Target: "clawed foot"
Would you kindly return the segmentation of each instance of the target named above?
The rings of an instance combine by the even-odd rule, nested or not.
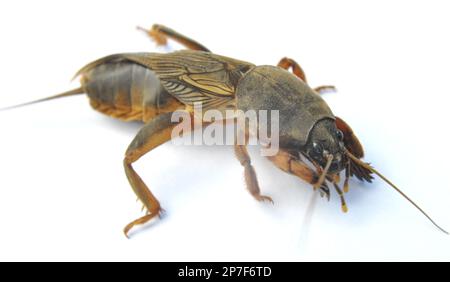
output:
[[[325,86],[320,86],[313,89],[320,94],[324,94],[330,92],[337,92],[337,90],[335,86],[329,85],[323,85]]]
[[[137,225],[141,225],[146,223],[152,219],[156,216],[158,216],[160,219],[164,210],[162,209],[160,209],[156,212],[151,212],[148,214],[131,222],[127,225],[125,227],[123,231],[125,236],[128,238],[129,238],[128,234],[131,229],[135,226]]]
[[[136,28],[141,31],[145,32],[148,36],[150,36],[153,41],[159,46],[163,46],[167,45],[167,37],[159,32],[157,26],[154,26],[150,29],[146,29],[142,27],[138,26]]]
[[[271,197],[262,195],[259,195],[255,196],[255,199],[258,201],[262,202],[266,202],[266,201],[272,204],[274,204],[274,202]]]
[[[319,189],[320,196],[323,197],[325,196],[329,202],[330,198],[330,190],[326,183],[325,182],[323,183],[322,184],[318,189],[315,185],[314,187],[314,191],[315,190]]]

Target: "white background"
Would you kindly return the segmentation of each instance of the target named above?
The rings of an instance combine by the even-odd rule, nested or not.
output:
[[[123,172],[122,161],[124,152],[141,125],[121,122],[99,114],[90,108],[85,97],[77,96],[0,113],[0,260],[269,260],[450,260],[450,238],[433,227],[419,212],[380,180],[368,185],[353,180],[347,198],[349,214],[342,214],[335,193],[329,203],[319,197],[313,209],[308,208],[312,195],[310,186],[274,167],[259,155],[257,147],[250,149],[263,192],[273,197],[275,206],[257,202],[247,193],[243,179],[243,170],[235,158],[231,147],[178,147],[167,143],[144,157],[134,166],[159,199],[166,212],[163,219],[133,233],[130,241],[123,236],[122,229],[128,222],[141,216],[140,208]],[[162,23],[198,40],[216,53],[260,64],[276,64],[283,55],[295,58],[305,69],[311,85],[335,84],[339,91],[324,96],[336,115],[343,117],[353,128],[365,147],[367,160],[402,188],[442,225],[450,229],[450,193],[448,179],[449,108],[450,22],[448,1],[179,1],[77,1],[2,1],[0,5],[0,74],[1,80],[0,107],[48,96],[78,86],[77,82],[69,83],[70,78],[85,63],[111,53],[142,51],[163,51],[135,29],[136,25],[150,26],[154,23]]]

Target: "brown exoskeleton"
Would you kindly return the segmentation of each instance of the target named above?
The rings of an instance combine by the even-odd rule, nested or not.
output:
[[[159,202],[133,168],[132,164],[145,154],[171,139],[171,130],[178,124],[171,122],[172,113],[178,110],[185,110],[192,116],[194,103],[201,102],[204,109],[263,110],[278,110],[280,122],[279,143],[280,149],[276,155],[268,157],[272,163],[284,171],[299,177],[329,197],[328,183],[332,184],[340,197],[343,211],[348,211],[343,194],[348,191],[348,180],[352,175],[361,180],[371,182],[373,174],[377,174],[413,204],[435,225],[444,232],[429,216],[388,180],[368,164],[362,161],[364,155],[363,148],[350,127],[341,119],[335,116],[319,94],[333,86],[323,86],[314,89],[308,86],[304,72],[294,60],[284,57],[277,66],[256,66],[251,63],[213,54],[207,48],[193,40],[161,25],[155,25],[149,30],[144,30],[160,45],[166,44],[168,38],[178,41],[189,49],[166,54],[152,53],[140,53],[118,54],[105,57],[86,65],[75,75],[81,77],[81,86],[76,89],[31,103],[72,95],[86,93],[93,108],[107,115],[127,121],[135,120],[144,121],[144,125],[127,149],[123,163],[126,175],[133,190],[146,209],[146,215],[129,223],[124,229],[125,236],[136,225],[145,223],[159,215],[162,211]],[[245,145],[235,144],[235,153],[244,169],[247,188],[253,197],[259,201],[273,201],[270,197],[261,194],[255,171]],[[343,190],[338,186],[341,171],[345,175]],[[293,73],[287,72],[290,67]]]

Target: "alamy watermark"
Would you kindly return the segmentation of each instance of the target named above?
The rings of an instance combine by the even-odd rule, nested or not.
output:
[[[193,109],[193,114],[183,110],[175,111],[172,115],[171,119],[172,123],[178,123],[171,132],[172,144],[182,145],[261,145],[261,156],[272,156],[278,153],[279,147],[279,110],[261,110],[257,111],[251,110],[246,111],[238,110],[229,110],[221,111],[214,109],[210,109],[203,112],[202,103],[195,103]],[[177,138],[187,134],[191,134],[191,138]],[[249,138],[250,136],[258,138]]]

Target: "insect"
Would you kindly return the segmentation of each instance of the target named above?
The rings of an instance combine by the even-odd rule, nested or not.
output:
[[[178,124],[171,121],[172,113],[181,109],[193,116],[193,105],[200,101],[205,109],[270,110],[278,110],[280,114],[279,152],[267,158],[277,167],[304,180],[329,198],[330,194],[329,184],[335,189],[340,198],[342,210],[347,211],[344,193],[349,191],[349,178],[353,176],[363,181],[371,182],[374,174],[379,176],[410,202],[443,232],[448,233],[434,222],[423,210],[393,184],[370,165],[362,160],[364,153],[362,146],[348,124],[334,114],[319,94],[333,86],[310,87],[301,66],[291,58],[284,58],[275,66],[257,66],[251,63],[215,54],[199,43],[167,27],[155,24],[150,30],[141,29],[160,45],[165,45],[169,38],[184,45],[188,49],[169,53],[129,53],[110,55],[90,63],[77,72],[76,77],[80,77],[81,87],[64,93],[24,104],[20,106],[78,94],[87,94],[91,105],[94,109],[112,117],[127,121],[141,120],[144,124],[126,151],[123,162],[125,173],[134,192],[142,203],[146,211],[145,215],[126,225],[124,231],[126,237],[133,227],[145,223],[158,216],[162,211],[160,203],[133,168],[133,163],[150,151],[171,139],[171,130]],[[273,202],[270,197],[262,194],[245,144],[236,144],[234,148],[237,159],[243,167],[247,189],[256,200]],[[345,177],[342,189],[339,185],[341,172]]]

